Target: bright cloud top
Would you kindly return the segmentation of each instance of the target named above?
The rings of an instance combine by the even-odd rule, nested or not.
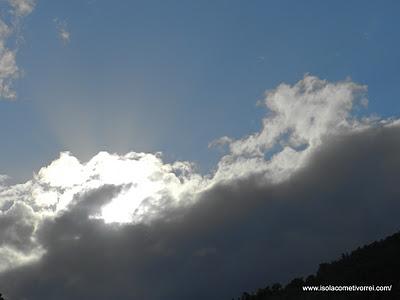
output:
[[[362,129],[372,125],[375,122],[371,119],[360,120],[352,116],[353,109],[357,106],[367,104],[366,93],[366,86],[359,85],[349,80],[333,83],[308,75],[293,86],[282,83],[276,89],[266,92],[264,103],[268,111],[267,116],[262,120],[262,130],[241,139],[235,140],[225,136],[213,143],[229,145],[229,154],[222,158],[218,165],[216,176],[220,179],[225,178],[234,178],[248,174],[249,170],[263,172],[270,180],[277,181],[284,180],[294,171],[303,165],[308,155],[312,153],[322,143],[324,138],[330,135],[335,135]]]
[[[148,222],[158,214],[167,204],[167,200],[175,200],[167,205],[183,205],[188,203],[189,197],[207,183],[202,177],[192,171],[192,166],[186,162],[177,162],[173,164],[164,164],[159,154],[136,153],[132,152],[122,156],[105,152],[100,152],[87,163],[81,164],[75,157],[68,153],[61,153],[60,158],[46,167],[41,169],[34,180],[32,192],[36,203],[42,210],[51,215],[60,213],[70,205],[75,196],[108,185],[122,187],[121,192],[109,203],[103,207],[100,215],[90,217],[102,218],[106,222],[131,223]]]
[[[39,258],[45,251],[37,240],[36,232],[42,222],[61,215],[79,205],[86,199],[83,195],[110,186],[118,188],[106,201],[88,213],[86,217],[110,223],[148,224],[160,218],[168,219],[170,212],[176,209],[189,206],[196,202],[205,191],[218,184],[256,174],[266,182],[282,182],[311,159],[314,151],[329,137],[359,131],[381,123],[385,126],[394,124],[394,120],[359,119],[352,116],[352,111],[358,103],[365,104],[366,87],[347,81],[332,83],[308,75],[293,86],[282,84],[266,94],[265,103],[269,111],[264,119],[261,131],[237,140],[225,137],[216,142],[229,144],[229,152],[221,158],[214,173],[203,176],[196,172],[191,163],[185,162],[164,163],[160,153],[139,153],[133,152],[123,155],[101,152],[84,164],[70,153],[65,152],[48,166],[40,169],[33,179],[23,184],[7,186],[5,176],[0,181],[0,223],[4,224],[0,229],[0,264],[5,270]]]

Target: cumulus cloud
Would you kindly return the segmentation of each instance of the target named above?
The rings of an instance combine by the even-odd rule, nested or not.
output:
[[[39,259],[43,253],[40,245],[36,243],[35,229],[45,220],[55,218],[80,205],[80,201],[87,202],[85,195],[108,186],[119,187],[118,193],[112,194],[112,197],[89,210],[87,217],[91,219],[100,219],[107,223],[117,223],[148,224],[158,218],[165,217],[168,211],[178,207],[184,207],[193,203],[197,193],[206,187],[208,180],[192,171],[193,167],[189,162],[176,162],[172,164],[163,163],[160,154],[138,153],[132,152],[125,155],[110,154],[106,152],[101,152],[86,163],[82,163],[69,153],[65,152],[48,166],[43,168],[35,175],[33,179],[25,183],[11,186],[3,185],[0,189],[0,207],[3,211],[0,215],[0,219],[14,220],[14,214],[15,207],[26,208],[20,211],[17,220],[10,222],[11,230],[16,231],[18,226],[17,221],[22,218],[31,230],[28,236],[30,240],[23,243],[32,245],[31,252],[22,252],[21,248],[4,240],[4,247],[8,249],[10,245],[20,252],[12,264],[3,262],[3,266],[15,266]],[[3,256],[3,260],[11,260],[7,257]]]
[[[286,179],[291,173],[303,165],[309,155],[320,146],[325,137],[359,130],[372,125],[373,119],[361,120],[352,117],[352,110],[360,104],[365,105],[366,99],[365,94],[367,90],[366,86],[359,85],[349,80],[335,83],[328,82],[313,76],[307,75],[295,85],[281,84],[276,89],[266,92],[264,103],[269,113],[262,121],[262,130],[237,140],[227,137],[223,137],[212,144],[225,144],[229,146],[229,153],[220,160],[216,176],[220,179],[234,178],[247,174],[248,170],[263,172],[271,180],[277,181]]]
[[[228,298],[271,282],[311,272],[321,260],[328,260],[356,246],[384,236],[398,229],[397,212],[400,207],[399,196],[396,180],[400,171],[399,149],[400,123],[397,119],[355,118],[351,111],[366,99],[366,87],[347,81],[332,83],[307,75],[295,85],[282,84],[266,94],[265,103],[269,111],[260,131],[240,139],[224,138],[220,141],[228,146],[228,151],[221,159],[214,173],[201,176],[189,162],[165,163],[159,153],[130,153],[123,155],[101,152],[87,162],[81,162],[67,151],[24,184],[0,186],[0,242],[1,264],[0,289],[14,299],[113,299],[135,297],[143,299],[217,299]]]
[[[22,19],[26,16],[31,13],[36,3],[32,0],[8,0],[4,5],[8,5],[5,9],[8,15],[7,14],[8,24],[4,19],[0,19],[0,98],[7,99],[16,99],[16,93],[12,87],[14,80],[20,76],[20,70],[16,62],[16,54],[18,50],[17,46],[13,47],[9,46],[11,38],[18,38],[18,32]]]

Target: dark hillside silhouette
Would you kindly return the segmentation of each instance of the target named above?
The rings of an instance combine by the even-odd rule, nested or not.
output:
[[[239,300],[249,300],[316,299],[400,299],[400,232],[381,240],[374,242],[361,248],[360,247],[349,254],[342,254],[341,259],[328,263],[321,263],[316,274],[303,278],[296,278],[291,281],[284,287],[278,283],[259,289],[255,292],[251,293],[243,293]],[[346,285],[369,286],[373,285],[377,286],[392,285],[391,292],[336,292],[331,291],[325,292],[312,292],[302,291],[302,286],[322,286],[332,285],[341,286]]]

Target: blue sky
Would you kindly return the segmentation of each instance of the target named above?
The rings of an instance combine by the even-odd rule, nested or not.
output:
[[[375,113],[383,117],[399,115],[400,105],[398,100],[400,44],[398,38],[400,2],[396,1],[204,1],[70,1],[40,0],[31,14],[24,18],[20,31],[23,40],[16,57],[19,68],[23,70],[24,76],[13,83],[18,96],[15,101],[0,101],[0,132],[3,142],[0,159],[1,172],[19,180],[30,178],[32,173],[58,156],[59,151],[68,150],[83,160],[89,159],[100,150],[123,153],[130,151],[163,152],[167,160],[188,160],[196,162],[203,171],[213,167],[221,154],[215,149],[208,149],[209,142],[222,136],[240,137],[258,130],[265,109],[256,105],[266,90],[274,88],[281,82],[296,83],[306,72],[331,81],[342,80],[349,76],[355,82],[368,86],[369,107],[364,114]],[[63,23],[71,36],[69,42],[64,43],[58,36],[59,25],[55,19]]]

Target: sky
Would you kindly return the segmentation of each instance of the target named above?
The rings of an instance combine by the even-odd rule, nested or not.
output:
[[[169,160],[188,160],[196,162],[203,172],[211,170],[220,157],[220,152],[208,148],[209,142],[225,135],[238,138],[259,129],[264,110],[256,105],[266,90],[272,89],[282,82],[296,83],[306,72],[334,82],[349,77],[357,83],[368,85],[370,103],[367,111],[384,116],[398,115],[400,108],[395,96],[400,78],[398,74],[399,46],[397,36],[399,4],[395,1],[376,2],[354,1],[337,1],[328,4],[313,0],[306,4],[295,1],[253,1],[245,4],[241,1],[199,1],[195,3],[180,1],[119,1],[118,5],[105,1],[43,1],[37,1],[34,10],[22,20],[19,32],[21,42],[15,59],[22,74],[14,83],[18,101],[0,103],[1,136],[8,142],[3,147],[0,163],[3,172],[14,178],[17,182],[29,179],[32,173],[56,157],[60,151],[69,151],[86,161],[101,149],[122,154],[131,151],[162,151]],[[60,30],[68,31],[69,37],[65,42],[60,37]],[[3,11],[7,12],[7,1],[3,1]]]
[[[203,1],[1,0],[0,5],[0,225],[0,291],[11,299],[139,299],[230,299],[246,291],[315,271],[321,261],[330,260],[353,248],[395,232],[399,227],[396,214],[400,192],[395,181],[400,170],[400,131],[398,89],[400,83],[399,2],[395,1],[306,1]]]

